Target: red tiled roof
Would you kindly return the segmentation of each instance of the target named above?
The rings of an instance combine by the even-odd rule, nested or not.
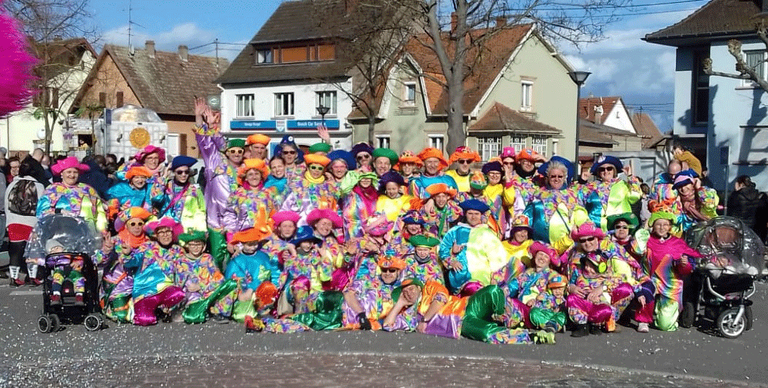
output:
[[[651,117],[645,113],[635,113],[631,118],[638,135],[643,137],[642,147],[647,148],[654,145],[664,138],[663,134],[661,133]]]
[[[500,103],[496,102],[479,120],[468,128],[469,133],[486,133],[490,132],[497,133],[520,132],[528,134],[540,134],[557,136],[562,134],[561,130],[530,118],[524,114],[511,109]]]
[[[579,101],[578,113],[580,118],[582,118],[597,124],[602,124],[621,97],[612,96],[614,97],[593,97],[581,98]],[[595,121],[595,108],[602,105],[603,109],[602,117],[599,123]]]

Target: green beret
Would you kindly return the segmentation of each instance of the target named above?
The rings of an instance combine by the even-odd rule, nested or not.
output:
[[[422,289],[423,289],[424,285],[422,282],[415,278],[405,278],[401,283],[401,285],[395,288],[392,293],[392,300],[396,302],[399,298],[401,293],[404,288],[410,285],[415,285]]]
[[[389,159],[392,166],[398,163],[400,157],[394,151],[388,148],[376,148],[372,153],[372,157],[374,160],[380,157],[385,157]]]
[[[201,241],[205,242],[207,239],[207,235],[205,231],[191,230],[180,235],[179,235],[178,239],[186,243],[193,241]]]
[[[628,212],[626,213],[616,214],[607,217],[607,223],[608,229],[614,229],[615,222],[622,220],[626,222],[629,226],[631,233],[639,226],[639,220],[635,214]]]
[[[236,139],[230,139],[227,144],[227,149],[233,148],[234,147],[245,148],[246,143],[245,139],[238,138]]]
[[[652,227],[654,222],[659,219],[666,219],[670,221],[671,225],[676,225],[678,220],[677,216],[669,212],[665,211],[658,211],[653,213],[652,213],[648,221],[648,225]]]
[[[320,142],[321,143],[316,143],[310,146],[309,149],[309,153],[327,153],[331,151],[331,145],[326,143]]]
[[[421,246],[426,247],[432,247],[436,246],[441,242],[437,238],[423,235],[414,235],[408,239],[408,242],[415,247]]]

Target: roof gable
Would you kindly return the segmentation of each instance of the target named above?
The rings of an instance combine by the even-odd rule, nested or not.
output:
[[[529,134],[537,134],[554,136],[556,137],[562,134],[561,130],[535,120],[500,103],[496,102],[479,120],[467,129],[471,132],[497,133],[506,132],[517,132]]]
[[[579,101],[578,114],[580,118],[585,119],[593,123],[599,124],[603,124],[605,120],[619,102],[622,97],[612,96],[610,97],[593,97],[581,98]],[[596,112],[598,107],[602,107],[603,111],[600,119],[598,123]]]
[[[697,38],[730,36],[747,34],[754,35],[755,31],[755,21],[754,16],[761,12],[761,0],[712,0],[682,20],[672,25],[652,33],[647,34],[643,39],[649,42],[673,45],[683,45],[686,39]]]
[[[327,25],[323,24],[316,16],[321,15],[345,15],[345,0],[300,0],[282,2],[279,6],[259,30],[249,43],[254,45],[284,42],[314,40],[332,37],[336,34],[330,32]]]
[[[632,121],[639,135],[643,137],[643,148],[648,148],[658,143],[664,136],[660,131],[651,117],[646,113],[635,113],[632,117]]]

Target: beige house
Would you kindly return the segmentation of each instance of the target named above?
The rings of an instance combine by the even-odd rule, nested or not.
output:
[[[465,82],[464,109],[466,117],[467,145],[478,151],[484,160],[499,155],[503,147],[511,146],[519,150],[524,147],[532,147],[548,157],[557,154],[572,160],[575,137],[577,88],[568,74],[572,69],[556,49],[537,33],[535,25],[527,24],[504,29],[487,41],[483,49],[470,52],[467,62],[475,64]],[[409,44],[399,66],[391,70],[387,88],[389,92],[383,96],[375,129],[376,147],[388,147],[398,152],[408,149],[416,152],[427,146],[442,149],[447,155],[454,151],[444,149],[447,137],[447,92],[433,79],[443,79],[435,54],[417,43]],[[368,138],[368,121],[358,112],[353,112],[348,119],[354,125],[353,142],[364,141]]]

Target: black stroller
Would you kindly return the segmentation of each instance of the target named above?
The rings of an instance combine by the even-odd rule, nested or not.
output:
[[[88,331],[94,331],[102,328],[104,321],[99,303],[98,284],[98,272],[91,258],[101,246],[101,235],[83,219],[59,214],[53,214],[41,218],[32,233],[25,256],[29,258],[44,258],[44,265],[40,266],[44,277],[43,286],[43,306],[42,313],[37,322],[37,327],[40,332],[47,333],[59,331],[62,323],[76,324],[83,323]],[[82,303],[75,302],[75,288],[72,280],[65,277],[60,293],[61,303],[52,305],[51,300],[54,269],[59,269],[66,274],[71,272],[75,264],[83,263],[81,271],[85,284]],[[52,239],[63,246],[63,252],[47,254],[45,250],[46,243]]]
[[[697,264],[696,270],[692,275],[692,281],[698,291],[698,296],[686,301],[682,319],[683,325],[691,325],[696,323],[697,318],[712,321],[720,334],[727,338],[736,338],[752,327],[752,301],[748,299],[755,293],[754,281],[761,275],[765,265],[763,256],[765,248],[758,236],[740,220],[732,217],[718,217],[708,221],[700,223],[688,230],[685,237],[687,244],[700,252],[704,256]]]

